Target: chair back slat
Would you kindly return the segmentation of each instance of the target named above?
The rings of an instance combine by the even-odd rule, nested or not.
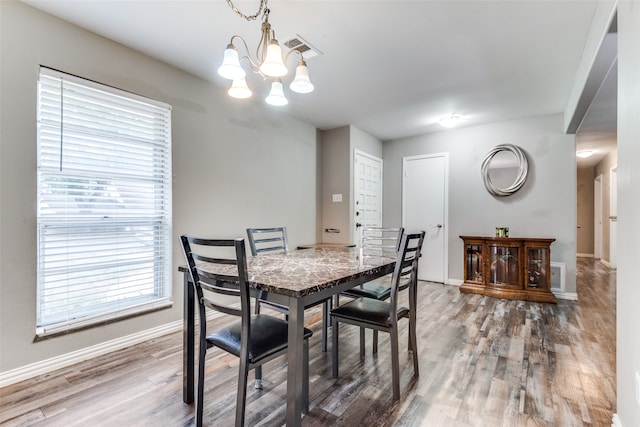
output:
[[[236,316],[240,315],[241,310],[240,309],[224,305],[218,304],[208,299],[204,299],[203,304],[208,308],[222,313]]]
[[[362,227],[361,232],[360,249],[363,257],[379,257],[383,256],[396,258],[404,228],[400,227]]]
[[[286,227],[272,227],[270,228],[247,228],[247,234],[251,252],[253,256],[268,252],[288,252],[288,239]]]
[[[199,283],[203,290],[210,292],[219,294],[224,295],[228,295],[236,297],[240,297],[240,290],[237,281],[237,277],[227,276],[218,276],[223,278],[215,281],[216,282],[211,282],[205,279],[205,280],[202,279],[204,271],[198,270],[201,279]],[[225,281],[224,278],[229,278]]]
[[[202,268],[196,267],[201,281],[205,283],[210,286],[223,286],[226,284],[234,284],[237,290],[239,280],[236,271],[237,271],[235,265],[233,268],[234,272],[226,272],[228,271],[218,273],[209,271]],[[208,263],[207,266],[208,269],[214,268],[214,266],[228,270],[227,264],[217,263]]]
[[[182,235],[181,240],[184,255],[189,268],[189,272],[199,306],[201,333],[203,335],[206,327],[205,314],[205,307],[223,313],[242,317],[243,333],[246,325],[246,334],[249,335],[249,322],[251,310],[249,298],[250,294],[248,277],[246,265],[246,253],[244,239],[206,239]],[[235,299],[221,298],[220,295],[237,297]],[[234,251],[230,251],[233,247]]]
[[[232,259],[228,259],[216,257],[207,256],[199,254],[193,254],[194,258],[194,260],[204,262],[216,264],[237,265],[236,260]]]
[[[226,246],[234,246],[236,239],[209,239],[194,237],[190,237],[190,241],[192,245],[213,246],[223,247]]]

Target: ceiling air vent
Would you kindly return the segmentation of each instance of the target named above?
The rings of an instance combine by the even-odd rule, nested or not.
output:
[[[311,45],[301,37],[298,35],[295,37],[287,40],[282,43],[290,49],[299,51],[303,56],[305,60],[321,55],[322,53]]]

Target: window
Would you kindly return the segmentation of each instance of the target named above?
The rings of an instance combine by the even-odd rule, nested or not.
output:
[[[90,81],[42,67],[39,74],[38,97],[37,220],[38,239],[37,258],[37,335],[48,335],[171,305],[171,111],[168,105]]]

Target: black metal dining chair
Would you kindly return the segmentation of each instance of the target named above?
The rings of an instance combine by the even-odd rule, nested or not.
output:
[[[181,235],[181,243],[198,304],[199,324],[199,347],[196,400],[196,426],[202,427],[206,352],[209,348],[217,347],[239,358],[239,370],[235,420],[235,426],[244,426],[248,372],[256,368],[256,381],[261,380],[261,366],[266,362],[286,353],[288,341],[288,323],[281,319],[264,314],[251,314],[250,293],[244,239],[206,239]],[[238,321],[214,331],[207,331],[206,312],[208,308],[222,313],[239,317]],[[304,332],[303,363],[303,411],[308,412],[309,389],[308,360],[308,340],[313,332],[305,328]],[[237,299],[231,298],[235,304],[228,300],[230,295],[240,299],[240,309],[237,305]],[[234,256],[227,255],[231,249],[235,249]]]
[[[370,259],[374,257],[392,257],[396,259],[404,230],[404,227],[361,227],[360,250],[360,255],[365,263]],[[340,294],[352,298],[366,297],[384,301],[390,298],[391,291],[391,274],[362,284],[345,291]],[[365,346],[364,328],[361,328],[360,339],[360,356],[364,358]],[[376,355],[378,348],[378,331],[373,329],[373,339],[372,352]],[[407,280],[403,277],[400,289],[404,289],[408,285]],[[336,306],[339,305],[339,300],[336,296]]]
[[[247,233],[249,245],[252,256],[257,256],[261,254],[285,252],[288,252],[288,239],[286,227],[272,227],[270,228],[247,228]],[[285,315],[286,319],[288,316],[288,306],[267,300],[267,291],[260,291],[256,299],[255,310],[256,314],[260,313],[261,305],[265,305],[274,310]]]
[[[287,227],[272,227],[268,228],[247,228],[247,234],[252,255],[257,256],[270,253],[289,252]],[[323,303],[322,322],[322,351],[327,352],[329,320],[329,313],[332,306],[330,298],[311,305],[304,309]],[[259,313],[261,305],[266,305],[270,308],[283,314],[288,318],[288,307],[268,300],[268,293],[265,291],[261,291],[256,300],[256,313]]]
[[[409,340],[414,366],[414,375],[419,376],[416,324],[417,272],[420,253],[425,236],[424,232],[413,234],[403,234],[391,282],[391,293],[388,301],[364,297],[358,298],[331,310],[332,324],[333,350],[332,356],[333,364],[333,377],[338,378],[339,344],[339,323],[346,323],[361,327],[389,333],[391,348],[393,401],[397,401],[400,397],[398,329],[398,320],[408,317],[409,323]],[[403,278],[408,281],[407,287],[409,291],[409,308],[398,305],[398,293],[403,282]]]
[[[373,257],[396,257],[398,252],[404,227],[364,227],[361,229],[360,250],[360,255],[363,259],[363,262]],[[389,298],[391,287],[390,275],[367,282],[345,291],[341,294],[354,298],[363,297],[385,300]]]
[[[254,256],[271,252],[288,252],[289,248],[288,243],[287,227],[272,227],[270,228],[247,228],[247,233],[251,252]]]

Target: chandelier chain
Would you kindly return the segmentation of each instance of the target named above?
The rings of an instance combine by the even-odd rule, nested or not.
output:
[[[259,10],[253,15],[245,15],[233,4],[232,0],[226,0],[230,8],[239,16],[247,20],[247,21],[256,20],[258,16],[262,15],[267,9],[267,0],[261,0]]]

